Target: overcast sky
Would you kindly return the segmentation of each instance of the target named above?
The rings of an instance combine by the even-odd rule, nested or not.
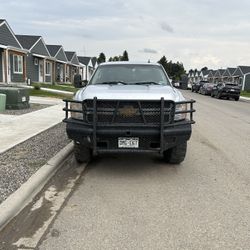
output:
[[[47,44],[62,44],[66,50],[75,50],[79,55],[88,56],[96,56],[103,51],[107,57],[121,54],[126,48],[131,61],[143,61],[148,60],[157,61],[164,55],[170,60],[183,62],[185,69],[195,68],[199,69],[204,66],[215,69],[219,68],[232,67],[239,65],[250,65],[250,0],[237,1],[233,0],[222,1],[210,0],[99,0],[92,1],[81,0],[1,0],[0,11],[0,18],[6,19],[16,34],[42,35]]]

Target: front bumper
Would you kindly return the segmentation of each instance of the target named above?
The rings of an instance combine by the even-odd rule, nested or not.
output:
[[[96,138],[93,137],[94,133],[94,130],[92,126],[88,126],[77,122],[70,118],[71,119],[66,120],[67,124],[66,128],[67,134],[69,138],[92,149],[97,153],[102,152],[162,152],[177,145],[189,140],[191,133],[191,124],[185,124],[176,126],[174,125],[163,128],[163,133],[162,144],[161,141],[161,134],[159,128],[147,127],[106,127],[98,127],[96,131]],[[135,149],[118,149],[118,138],[122,137],[129,138],[134,137],[139,138],[139,148]]]
[[[221,94],[222,97],[233,97],[231,98],[239,97],[240,96],[240,92],[236,91],[222,91]]]

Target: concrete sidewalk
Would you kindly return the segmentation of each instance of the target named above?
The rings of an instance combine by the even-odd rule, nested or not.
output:
[[[250,102],[250,98],[248,97],[240,96],[240,100],[246,101]]]
[[[18,144],[47,129],[61,122],[64,117],[64,113],[62,110],[64,106],[63,102],[60,100],[50,100],[53,98],[35,98],[31,97],[31,102],[47,104],[54,104],[53,106],[33,112],[22,115],[17,116],[9,115],[0,115],[0,154]]]

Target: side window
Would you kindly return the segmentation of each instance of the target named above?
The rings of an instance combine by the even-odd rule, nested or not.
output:
[[[46,75],[50,75],[51,73],[51,63],[50,62],[46,62]]]
[[[14,73],[18,74],[22,74],[23,72],[23,57],[19,55],[13,55],[13,69]]]

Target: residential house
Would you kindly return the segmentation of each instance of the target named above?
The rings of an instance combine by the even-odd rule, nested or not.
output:
[[[224,69],[220,69],[216,70],[216,71],[214,75],[214,83],[217,83],[222,82],[222,76],[226,70]]]
[[[66,82],[70,82],[73,83],[74,79],[74,75],[80,73],[79,69],[80,67],[79,61],[77,56],[76,52],[69,51],[65,51],[65,53],[69,63],[66,66]]]
[[[89,80],[91,76],[92,75],[94,70],[92,62],[91,57],[88,57],[78,56],[78,59],[82,68],[83,68],[83,75],[82,79],[85,80]]]
[[[96,69],[98,65],[97,58],[95,57],[93,57],[91,58],[93,69],[94,71]]]
[[[208,79],[209,82],[214,83],[215,81],[214,76],[216,72],[215,70],[209,70]]]
[[[188,83],[193,84],[194,82],[194,71],[192,70],[190,70],[188,74]]]
[[[225,82],[231,82],[233,81],[233,77],[232,76],[236,69],[237,68],[235,68],[230,67],[226,69],[222,75],[222,81]]]
[[[47,48],[51,56],[51,57],[55,58],[55,62],[53,63],[54,77],[53,82],[63,83],[66,82],[66,70],[68,62],[68,60],[62,45],[46,45]]]
[[[236,83],[241,86],[242,90],[250,90],[250,66],[238,66],[236,70],[235,71],[232,76],[233,78],[233,82]]]
[[[0,82],[5,83],[24,83],[27,77],[26,74],[26,58],[27,50],[24,49],[16,37],[6,20],[0,19]]]
[[[207,81],[208,80],[209,70],[202,70],[201,69],[200,74],[199,76],[200,80]]]
[[[196,71],[194,76],[195,82],[199,82],[201,80],[200,77],[200,71]]]
[[[40,82],[40,83],[44,82],[51,83],[53,82],[53,72],[52,68],[54,61],[50,54],[42,37],[41,36],[23,35],[16,35],[16,36],[23,48],[27,49],[29,51],[27,55],[26,64],[27,62],[27,74],[28,82]]]

